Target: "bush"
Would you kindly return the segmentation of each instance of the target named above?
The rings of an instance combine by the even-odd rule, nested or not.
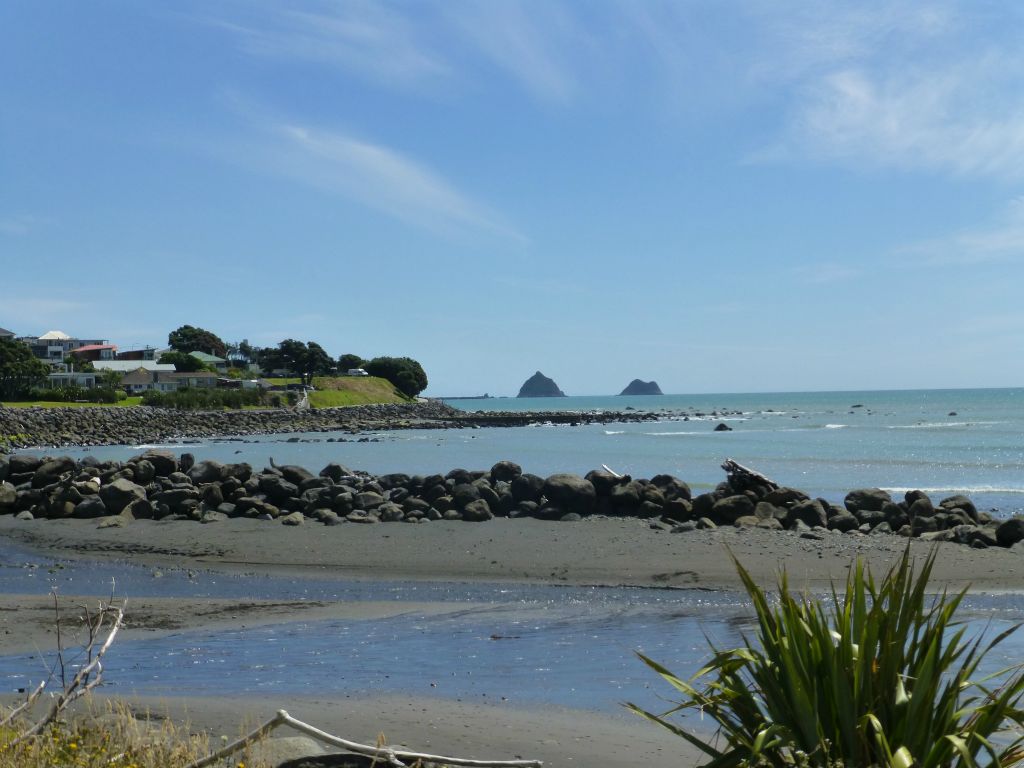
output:
[[[84,388],[71,386],[73,387],[63,387],[31,390],[30,397],[34,400],[52,402],[87,402],[111,404],[125,397],[123,392],[107,388]],[[122,397],[118,397],[119,393]]]
[[[225,389],[184,388],[171,392],[161,392],[154,390],[146,390],[142,396],[142,405],[183,410],[216,410],[226,408],[238,409],[248,405],[259,405],[261,401],[261,393],[254,389]]]
[[[643,661],[687,697],[667,713],[653,714],[628,703],[631,710],[665,727],[705,752],[714,766],[909,766],[974,766],[982,755],[985,763],[1004,767],[1024,763],[1024,736],[1007,726],[1024,726],[1024,675],[1020,666],[1003,672],[999,686],[974,677],[985,654],[1019,628],[1019,624],[985,643],[983,637],[965,640],[965,627],[952,619],[967,590],[928,598],[925,591],[935,558],[933,550],[915,578],[908,548],[878,586],[860,561],[851,571],[842,598],[834,589],[830,600],[792,596],[783,571],[778,606],[774,606],[737,560],[735,565],[756,612],[759,643],[730,650],[714,649],[711,661],[686,682],[642,654]],[[695,708],[718,723],[721,740],[704,741],[667,718],[686,708]]]

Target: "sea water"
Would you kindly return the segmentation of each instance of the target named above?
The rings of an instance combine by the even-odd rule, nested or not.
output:
[[[621,473],[643,478],[667,472],[689,483],[696,494],[711,489],[725,478],[720,463],[729,457],[780,482],[838,503],[852,488],[883,487],[898,496],[910,489],[926,490],[936,500],[958,492],[970,496],[978,507],[1005,516],[1024,512],[1024,389],[991,389],[646,396],[632,397],[503,398],[448,401],[466,411],[623,411],[628,408],[656,414],[654,421],[582,425],[543,425],[513,428],[384,431],[370,435],[373,442],[359,442],[345,433],[308,433],[158,446],[224,461],[247,461],[260,468],[272,457],[279,463],[301,464],[315,471],[331,461],[370,472],[443,473],[453,468],[486,469],[499,460],[514,460],[526,471],[544,476],[557,472],[585,473],[604,464]],[[124,459],[150,446],[139,445],[59,450],[63,453]],[[732,431],[714,431],[717,424],[726,424]]]
[[[123,564],[114,579],[124,594],[307,599],[385,599],[467,604],[467,608],[429,617],[411,611],[388,619],[297,623],[247,630],[183,633],[148,641],[116,643],[107,667],[108,680],[121,689],[170,694],[179,689],[199,693],[215,678],[219,694],[228,680],[233,692],[282,691],[357,695],[376,692],[400,692],[512,703],[548,703],[613,711],[624,698],[648,703],[662,689],[632,653],[639,649],[688,676],[707,657],[706,634],[722,646],[739,642],[751,619],[737,594],[655,590],[584,590],[560,587],[489,585],[426,585],[407,582],[351,583],[229,577],[222,574],[169,573],[157,581]],[[461,400],[451,404],[466,410],[648,411],[657,414],[654,421],[579,426],[383,431],[360,443],[347,433],[319,433],[83,449],[58,449],[60,453],[124,459],[152,446],[190,452],[200,459],[298,464],[316,470],[330,461],[373,472],[435,473],[455,468],[482,469],[509,458],[532,473],[584,472],[602,465],[643,478],[666,472],[687,481],[699,493],[722,481],[721,461],[730,457],[783,483],[838,502],[853,488],[879,486],[897,493],[917,487],[934,496],[966,492],[979,507],[1010,516],[1024,509],[1024,389],[874,392],[739,394],[644,397]],[[103,592],[115,565],[0,569],[0,590],[43,593],[56,583],[65,594]],[[971,595],[965,608],[972,632],[995,631],[1024,618],[1022,599],[1019,595]],[[0,685],[11,691],[38,677],[42,658],[0,657]],[[1016,637],[991,659],[993,670],[1024,657],[1024,637]],[[715,432],[721,422],[733,430]]]

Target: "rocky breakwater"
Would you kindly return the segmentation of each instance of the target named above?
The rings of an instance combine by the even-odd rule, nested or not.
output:
[[[368,430],[462,426],[449,420],[463,413],[438,401],[416,403],[369,405],[322,409],[277,409],[209,411],[186,411],[145,407],[115,408],[103,407],[33,408],[0,408],[0,449],[41,447],[116,445],[276,433],[342,431],[358,432]]]
[[[599,469],[580,476],[562,473],[545,478],[525,472],[515,462],[503,461],[484,471],[453,469],[445,475],[366,474],[332,462],[316,474],[298,466],[270,466],[258,471],[246,463],[226,464],[210,460],[196,462],[192,455],[152,449],[124,462],[18,455],[0,457],[0,514],[13,514],[22,519],[96,518],[100,527],[124,526],[139,518],[173,519],[212,523],[239,516],[292,525],[316,522],[326,525],[446,521],[484,522],[497,517],[527,517],[572,523],[596,515],[649,519],[650,525],[680,533],[723,526],[751,527],[794,532],[804,537],[895,535],[958,543],[976,548],[1017,546],[1024,552],[1024,516],[998,522],[979,510],[964,496],[952,496],[935,504],[922,491],[911,491],[899,502],[877,488],[850,491],[842,507],[772,483],[759,475],[727,470],[727,479],[712,492],[694,496],[686,482],[667,474],[640,480]]]

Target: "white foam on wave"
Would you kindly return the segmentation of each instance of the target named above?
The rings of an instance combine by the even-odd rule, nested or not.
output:
[[[644,432],[643,435],[650,436],[677,436],[700,435],[714,434],[714,432],[704,431],[664,431],[662,432]]]
[[[966,495],[977,494],[1024,494],[1024,488],[1016,487],[1005,487],[981,485],[977,486],[949,487],[885,487],[881,490],[891,493],[906,493],[913,490],[917,490],[932,494],[962,494]]]
[[[849,427],[845,424],[827,424],[823,426],[826,429],[841,429]]]
[[[890,425],[885,428],[892,429],[938,429],[956,427],[965,427],[983,425],[991,425],[1008,423],[1004,421],[957,421],[955,422],[926,422],[910,425]]]
[[[627,432],[624,430],[606,430],[605,429],[604,434],[609,435],[615,435],[624,434]]]
[[[205,447],[208,443],[192,442],[183,442],[179,443],[159,444],[142,444],[133,446],[133,450],[153,450],[157,449],[180,450],[188,448]]]

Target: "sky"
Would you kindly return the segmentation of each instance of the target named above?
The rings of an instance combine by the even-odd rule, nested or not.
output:
[[[683,393],[1022,386],[1024,370],[1024,5],[1017,2],[721,0],[461,0],[401,2],[216,0],[51,2],[8,0],[0,4],[0,326],[27,336],[53,329],[129,347],[166,344],[167,334],[184,323],[207,328],[226,340],[271,347],[286,338],[318,342],[331,354],[411,356],[425,366],[431,395],[512,395],[538,369],[569,394],[615,394],[634,378],[657,381],[664,392]]]

